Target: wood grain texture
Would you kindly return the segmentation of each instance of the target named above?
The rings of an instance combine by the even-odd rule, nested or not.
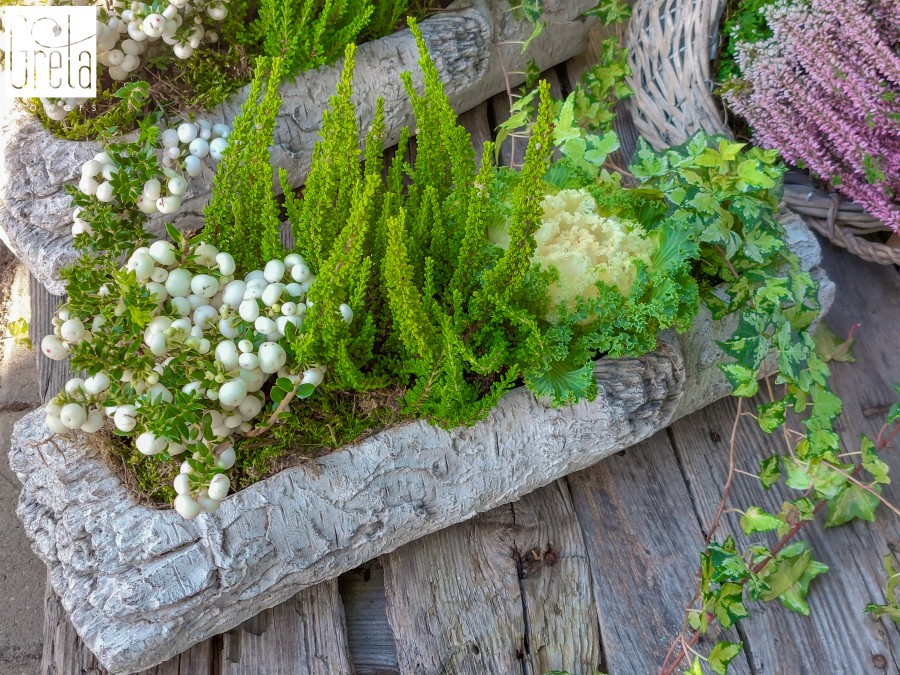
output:
[[[291,675],[301,673],[311,675],[334,675],[351,671],[343,607],[336,580],[330,580],[300,591],[296,596],[274,608],[266,610],[221,636],[222,645],[218,675]]]
[[[570,475],[567,480],[587,548],[604,650],[606,671],[612,675],[658,672],[671,640],[677,635],[684,617],[684,609],[692,594],[699,551],[702,547],[702,534],[671,445],[664,431],[626,450],[589,469]],[[737,674],[750,673],[746,660],[736,659],[728,673]],[[735,640],[734,630],[719,637]]]
[[[55,361],[48,358],[40,351],[39,346],[43,336],[53,333],[52,319],[59,305],[67,301],[66,296],[56,296],[49,293],[46,289],[32,274],[29,281],[29,290],[31,310],[31,320],[29,324],[29,336],[36,348],[34,352],[37,363],[39,394],[40,400],[45,403],[63,388],[66,382],[74,375],[68,365],[68,360],[62,361]]]
[[[395,642],[387,619],[383,569],[379,561],[375,560],[338,577],[338,586],[344,603],[350,658],[356,675],[386,675],[399,672]]]
[[[574,518],[566,484],[556,482],[515,502],[419,540],[383,557],[388,618],[396,638],[400,672],[419,675],[442,673],[512,673],[541,674],[562,668],[574,673],[593,672],[601,662],[600,645],[584,543]]]
[[[77,178],[81,165],[99,151],[98,143],[61,141],[42,128],[36,119],[19,106],[0,123],[0,237],[50,291],[59,294],[65,291],[58,271],[75,257],[70,231],[72,206],[62,187]],[[440,72],[453,107],[464,112],[505,88],[504,68],[508,69],[514,85],[522,81],[526,60],[518,44],[530,35],[532,26],[502,0],[462,0],[420,23],[421,31]],[[396,144],[401,128],[413,122],[411,106],[398,73],[410,70],[417,88],[423,85],[416,46],[408,29],[359,46],[356,55],[355,96],[362,134],[373,120],[376,98],[384,99],[386,146]],[[336,87],[343,64],[339,62],[302,73],[280,89],[284,100],[279,116],[272,148],[272,164],[287,171],[291,186],[302,185],[310,166],[313,147],[319,138],[322,113]],[[548,27],[531,43],[527,57],[544,70],[580,52],[594,20],[580,17],[594,0],[549,0],[544,3]],[[203,208],[208,201],[212,182],[211,170],[193,180],[180,211],[172,216],[151,218],[152,229],[161,234],[163,219],[185,229],[201,225]],[[247,87],[207,114],[210,121],[232,123],[249,91]]]
[[[884,575],[880,559],[900,541],[900,524],[895,516],[882,509],[875,524],[857,522],[825,531],[820,524],[804,528],[800,537],[810,542],[815,557],[829,565],[832,571],[812,582],[808,599],[812,614],[807,618],[785,610],[778,602],[751,607],[751,616],[740,624],[748,642],[755,673],[815,673],[834,672],[871,673],[900,672],[900,630],[889,621],[876,621],[861,611],[867,602],[883,602]],[[826,247],[825,267],[838,283],[837,300],[827,321],[843,336],[854,322],[862,322],[854,349],[856,364],[832,363],[832,388],[847,404],[839,425],[845,451],[858,450],[860,433],[875,436],[883,421],[886,407],[898,398],[890,385],[900,381],[900,359],[895,358],[900,329],[900,281],[895,270],[865,263],[851,255]],[[735,400],[722,400],[670,427],[704,528],[710,524],[727,468],[727,441],[736,409]],[[750,419],[739,428],[736,457],[738,468],[752,472],[773,447],[784,450],[781,436],[765,436]],[[765,493],[755,479],[737,476],[730,504],[739,509],[754,503],[776,513],[784,499],[799,497],[799,492],[777,488]],[[738,513],[725,517],[723,534],[731,533],[741,542],[749,541],[738,528]],[[884,496],[894,503],[900,502],[900,487],[895,483],[885,488]],[[885,456],[895,472],[900,471],[900,457],[890,449]],[[764,539],[771,545],[773,538],[757,536],[754,540]],[[766,400],[762,395],[753,402]]]

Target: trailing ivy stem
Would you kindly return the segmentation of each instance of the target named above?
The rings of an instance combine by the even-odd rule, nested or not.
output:
[[[672,643],[664,658],[660,675],[673,675],[683,659],[689,656],[688,651],[694,652],[693,647],[700,639],[701,633],[695,630],[688,639],[685,634],[688,623],[688,618],[700,596],[700,583],[698,574],[697,588],[691,600],[688,604],[679,634]],[[768,555],[750,568],[752,574],[759,574],[796,535],[806,524],[815,522],[815,518],[827,504],[827,500],[823,499],[818,502],[813,509],[813,518],[795,523],[789,529],[770,550]],[[879,453],[892,443],[893,439],[900,431],[900,424],[889,425],[885,424],[879,431],[874,452]],[[741,418],[740,405],[743,399],[739,399],[739,405],[730,441],[729,475],[723,493],[723,501],[730,487],[730,481],[733,471],[733,455],[737,421]],[[853,471],[848,473],[833,467],[862,488],[867,487],[855,478],[863,468],[859,463]],[[710,536],[718,525],[718,518],[724,510],[723,502],[720,502],[720,507],[710,533],[707,537],[707,545],[711,541]],[[874,494],[894,512],[900,514],[899,510],[876,493],[870,490]],[[714,621],[716,616],[707,612],[707,621]],[[749,579],[743,579],[737,583],[744,587]],[[678,645],[682,646],[681,653],[676,656]],[[885,436],[886,429],[890,429],[890,433]],[[804,495],[811,492],[811,487]]]
[[[729,440],[729,466],[726,480],[718,507],[704,542],[708,545],[712,542],[713,537],[719,526],[721,518],[725,511],[726,502],[730,492],[736,468],[735,458],[736,442],[736,436],[742,414],[743,399],[739,397],[737,409]]]

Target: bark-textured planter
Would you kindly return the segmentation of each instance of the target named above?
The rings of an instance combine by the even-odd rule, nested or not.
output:
[[[580,16],[597,2],[590,0],[545,0],[547,27],[522,56],[518,43],[530,35],[532,28],[503,0],[460,0],[447,9],[421,23],[421,31],[446,85],[446,91],[457,112],[464,112],[505,89],[504,65],[514,85],[520,83],[527,59],[533,58],[542,71],[585,50],[589,32],[597,20]],[[19,106],[0,126],[0,237],[52,294],[65,293],[58,271],[76,258],[71,239],[72,207],[63,185],[77,180],[82,164],[100,150],[97,143],[59,140],[44,129],[38,121]],[[359,46],[356,58],[355,91],[361,137],[365,135],[374,113],[377,96],[385,99],[386,145],[395,145],[402,127],[413,122],[412,110],[398,74],[408,69],[421,82],[416,44],[407,30]],[[324,108],[335,90],[343,63],[339,63],[304,73],[282,88],[284,102],[279,116],[272,155],[274,165],[287,170],[291,185],[301,185],[307,175]],[[201,225],[202,210],[208,200],[213,177],[209,171],[193,181],[180,211],[166,219],[185,229]],[[246,88],[207,116],[212,120],[232,123],[246,97]],[[162,234],[163,217],[158,214],[152,218],[152,228]]]
[[[149,667],[290,597],[300,589],[332,577],[417,538],[512,500],[642,440],[679,418],[728,394],[730,389],[717,367],[723,356],[715,342],[730,335],[737,321],[714,322],[703,312],[687,335],[662,334],[656,351],[637,359],[598,360],[595,371],[600,393],[595,401],[552,410],[521,387],[506,395],[485,422],[447,432],[418,421],[390,429],[303,466],[288,469],[226,499],[216,513],[187,522],[170,510],[153,510],[136,504],[86,436],[50,438],[40,409],[24,417],[15,427],[10,455],[12,468],[23,484],[18,511],[35,551],[50,568],[50,579],[79,634],[106,667],[119,674]],[[831,305],[834,288],[818,267],[819,247],[798,217],[785,219],[791,247],[820,280],[823,312]]]

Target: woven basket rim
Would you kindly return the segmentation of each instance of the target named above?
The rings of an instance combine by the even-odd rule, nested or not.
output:
[[[635,0],[627,32],[628,58],[632,73],[629,82],[634,94],[630,101],[632,116],[639,133],[656,149],[683,142],[695,131],[702,128],[709,133],[733,136],[726,123],[725,109],[715,95],[711,66],[719,47],[719,22],[728,0]],[[868,238],[872,234],[893,231],[857,204],[834,193],[814,186],[808,174],[791,171],[785,184],[783,201],[792,210],[804,217],[815,230],[836,244],[871,262],[900,265],[900,250]]]

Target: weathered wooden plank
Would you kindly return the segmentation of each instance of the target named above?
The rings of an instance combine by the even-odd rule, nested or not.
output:
[[[46,288],[31,274],[29,284],[29,289],[31,308],[31,320],[29,326],[29,335],[34,345],[39,346],[42,338],[53,332],[52,319],[58,306],[67,300],[66,296],[56,296],[49,293]],[[68,361],[53,361],[42,354],[39,349],[35,349],[37,363],[39,394],[41,400],[44,404],[57,393],[73,375],[68,365]]]
[[[482,158],[484,142],[492,139],[493,135],[488,116],[488,102],[486,101],[471,110],[459,116],[458,120],[460,125],[467,129],[470,135],[472,144],[475,151],[477,164],[480,165]]]
[[[602,660],[599,626],[594,603],[590,569],[584,539],[576,520],[572,500],[566,481],[557,481],[510,505],[515,529],[510,535],[518,571],[526,625],[527,649],[526,672],[541,675],[552,670],[567,670],[573,673],[591,673],[598,669]]]
[[[538,674],[563,669],[575,673],[594,672],[602,660],[585,549],[565,483],[556,482],[516,502],[411,543],[383,557],[388,618],[397,642],[398,660],[401,673],[515,673]]]
[[[702,536],[691,501],[666,433],[662,432],[588,469],[570,475],[567,479],[578,520],[583,531],[590,563],[607,671],[612,674],[657,672],[672,640],[679,632],[693,588],[699,551],[702,547]],[[747,663],[737,658],[729,673],[749,673]],[[733,630],[727,637],[734,639]]]
[[[384,572],[379,562],[376,560],[340,576],[338,580],[339,590],[344,604],[350,659],[356,675],[385,675],[399,672],[396,647],[386,614],[384,581]]]
[[[815,557],[829,565],[832,571],[812,582],[808,600],[812,614],[807,618],[788,611],[776,603],[751,608],[751,616],[740,623],[749,644],[753,667],[759,672],[832,672],[839,663],[842,672],[898,672],[900,657],[900,631],[890,621],[875,621],[861,612],[867,601],[882,602],[884,577],[880,560],[900,538],[900,522],[884,509],[876,524],[856,523],[824,531],[819,524],[804,529],[801,537],[810,542]],[[883,422],[886,406],[897,398],[890,385],[900,381],[900,359],[895,358],[900,318],[900,280],[893,269],[867,264],[852,256],[825,246],[825,268],[837,282],[837,300],[827,320],[839,334],[845,334],[853,323],[862,322],[854,349],[856,364],[832,363],[832,388],[847,405],[839,429],[846,450],[857,450],[860,433],[875,434]],[[704,528],[710,525],[727,469],[727,442],[736,409],[735,400],[723,400],[675,424],[671,429]],[[766,436],[749,420],[741,426],[737,436],[736,465],[752,473],[771,448],[784,444],[780,436]],[[798,492],[776,488],[767,494],[753,478],[737,476],[729,505],[740,508],[755,504],[777,513],[784,499],[801,496]],[[739,514],[727,514],[723,531],[746,543],[737,522]],[[900,502],[900,489],[895,481],[883,494],[894,503]],[[900,471],[900,456],[888,450],[885,457],[896,471]]]
[[[443,530],[400,548],[381,558],[384,567],[388,619],[397,642],[398,662],[401,673],[422,675],[452,672],[460,675],[488,673],[523,673],[522,658],[524,654],[524,624],[515,563],[508,550],[495,554],[494,526],[481,516]]]
[[[291,599],[258,615],[222,635],[222,644],[219,675],[294,675],[300,673],[312,675],[329,675],[351,672],[343,607],[336,580],[330,580],[304,590]]]

